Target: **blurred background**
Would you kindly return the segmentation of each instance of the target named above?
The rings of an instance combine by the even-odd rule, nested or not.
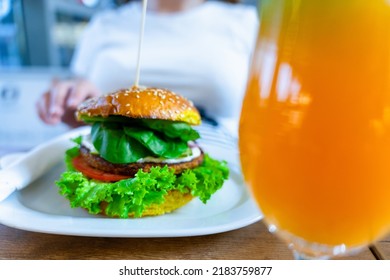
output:
[[[52,127],[43,124],[36,115],[35,103],[38,98],[48,87],[53,78],[63,78],[69,75],[68,68],[77,42],[82,34],[86,25],[93,15],[101,9],[114,8],[122,4],[123,0],[0,0],[0,150],[0,155],[14,151],[22,151],[30,149],[36,145],[61,133],[68,129],[63,125]],[[244,0],[243,3],[250,5],[257,5],[257,0]]]

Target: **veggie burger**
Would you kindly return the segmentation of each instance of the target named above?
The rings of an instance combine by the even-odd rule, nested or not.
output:
[[[160,215],[170,212],[186,204],[196,196],[205,204],[210,198],[221,187],[230,174],[226,162],[213,159],[195,142],[201,136],[191,126],[201,124],[201,117],[191,101],[166,89],[133,87],[87,100],[79,106],[76,113],[77,119],[91,125],[91,133],[74,139],[76,146],[66,151],[65,160],[67,169],[56,183],[60,191],[70,202],[71,207],[79,207],[87,209],[91,214],[103,214],[108,216],[121,218]]]

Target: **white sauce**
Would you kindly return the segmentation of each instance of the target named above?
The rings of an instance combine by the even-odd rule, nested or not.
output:
[[[86,135],[84,135],[82,136],[82,140],[81,144],[87,148],[89,149],[90,153],[95,154],[99,154],[97,150],[95,148],[92,142],[90,134]]]
[[[201,151],[199,147],[195,145],[192,145],[191,148],[192,154],[189,156],[180,158],[172,159],[162,158],[146,157],[138,160],[137,163],[147,163],[151,162],[156,163],[165,163],[169,164],[178,163],[188,162],[200,156],[201,155]],[[82,145],[89,149],[92,154],[98,154],[98,151],[97,151],[92,143],[91,138],[89,133],[88,135],[84,135],[82,138]],[[189,142],[190,144],[194,142]]]
[[[165,163],[169,164],[176,163],[188,162],[201,155],[201,151],[198,146],[193,146],[192,148],[191,146],[192,155],[185,157],[173,159],[160,158],[148,157],[140,159],[136,162],[139,163],[151,162],[156,163]]]

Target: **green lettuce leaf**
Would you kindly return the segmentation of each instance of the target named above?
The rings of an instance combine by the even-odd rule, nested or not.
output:
[[[68,170],[74,170],[74,168],[72,162],[71,163],[72,158],[76,157],[80,154],[79,150],[82,140],[82,136],[79,136],[70,140],[74,141],[73,142],[77,144],[77,145],[65,151],[65,163]]]
[[[136,217],[140,217],[145,209],[152,204],[159,204],[164,202],[164,196],[171,190],[178,190],[183,193],[191,192],[192,195],[197,196],[205,204],[215,192],[221,188],[224,182],[229,177],[229,170],[225,161],[218,161],[210,157],[206,154],[203,162],[199,167],[186,171],[179,175],[175,175],[173,170],[166,166],[162,167],[154,167],[148,172],[138,171],[134,178],[127,179],[112,183],[103,182],[87,178],[82,173],[75,170],[71,163],[72,159],[75,155],[70,152],[66,154],[65,160],[70,168],[67,169],[56,183],[59,188],[59,192],[69,200],[71,207],[81,207],[87,209],[90,213],[95,214],[102,213],[101,202],[105,202],[107,205],[105,214],[109,216],[125,218],[131,213]]]
[[[176,184],[178,189],[186,188],[187,187],[191,189],[191,194],[198,197],[204,204],[208,201],[213,193],[214,193],[223,185],[224,181],[228,179],[229,175],[229,169],[226,161],[219,161],[212,158],[207,154],[205,154],[203,164],[196,168],[187,170],[180,175],[177,179]]]

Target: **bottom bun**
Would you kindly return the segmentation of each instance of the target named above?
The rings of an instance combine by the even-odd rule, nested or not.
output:
[[[182,193],[177,190],[171,190],[164,197],[165,201],[160,204],[151,204],[149,207],[145,208],[141,216],[141,217],[148,216],[153,216],[162,215],[173,211],[185,205],[191,201],[194,197],[192,196],[190,192],[186,193]],[[102,201],[101,206],[102,210],[102,214],[106,214],[107,203]],[[134,213],[129,213],[129,217],[134,217]]]

